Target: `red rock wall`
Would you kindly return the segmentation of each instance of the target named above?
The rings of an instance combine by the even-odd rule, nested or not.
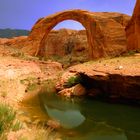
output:
[[[140,0],[137,0],[133,14],[132,18],[131,19],[126,28],[127,44],[127,49],[130,50],[136,50],[140,51]]]
[[[88,50],[87,39],[86,32],[85,30],[81,31],[71,30],[66,29],[62,29],[57,31],[52,31],[48,36],[46,39],[45,44],[44,42],[44,47],[42,47],[42,49],[39,55],[49,57],[54,55],[62,57],[62,56],[69,55],[69,54],[73,56],[81,56],[81,54],[88,54]]]

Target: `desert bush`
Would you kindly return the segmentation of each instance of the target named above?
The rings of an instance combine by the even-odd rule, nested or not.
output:
[[[81,82],[81,77],[79,76],[74,76],[70,77],[64,85],[64,87],[67,87],[68,88],[73,86]]]
[[[69,41],[65,44],[64,45],[65,50],[65,54],[71,54],[74,47],[74,42],[71,40],[67,40]]]
[[[46,128],[46,129],[42,127],[40,127],[34,126],[32,129],[32,131],[28,131],[25,136],[25,134],[21,135],[23,136],[18,137],[18,140],[58,140],[56,139],[61,140],[59,135],[52,129],[50,128]]]
[[[131,56],[137,54],[135,53],[140,53],[140,50],[129,50],[129,51],[124,53],[123,56]]]
[[[0,103],[0,139],[3,138],[1,139],[5,139],[6,136],[8,132],[12,131],[16,131],[20,129],[21,127],[22,129],[22,127],[21,123],[17,120],[16,119],[16,113],[11,107],[6,104]]]
[[[26,91],[33,91],[37,89],[38,88],[39,80],[37,78],[33,77],[29,77],[25,79],[21,79],[20,82],[22,84],[26,86]]]

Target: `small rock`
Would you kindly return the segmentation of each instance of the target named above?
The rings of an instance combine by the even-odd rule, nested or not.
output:
[[[123,66],[120,65],[120,66],[115,69],[115,70],[119,70],[123,69]]]
[[[77,96],[81,96],[86,94],[86,90],[85,87],[84,87],[80,84],[78,84],[73,87],[73,91],[72,95]]]
[[[69,97],[74,96],[81,96],[86,94],[86,89],[80,84],[78,84],[70,88],[66,88],[58,92],[58,94],[62,95],[63,96]]]

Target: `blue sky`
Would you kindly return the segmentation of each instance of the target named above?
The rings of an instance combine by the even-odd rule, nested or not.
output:
[[[96,12],[100,11],[109,12],[118,12],[127,14],[132,15],[133,10],[136,0],[0,0],[0,28],[11,28],[24,29],[28,29],[30,30],[31,28],[37,20],[38,18],[46,16],[54,13],[60,11],[71,9],[82,9],[91,11]],[[66,22],[61,23],[56,27],[59,28],[68,28],[79,29],[81,28],[80,24],[77,24],[77,22],[66,21]]]

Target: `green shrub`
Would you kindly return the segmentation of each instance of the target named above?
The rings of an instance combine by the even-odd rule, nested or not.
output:
[[[30,83],[27,88],[27,91],[33,91],[37,89],[37,84],[35,83]]]
[[[73,76],[68,79],[68,81],[64,84],[65,85],[63,86],[68,88],[73,86],[81,82],[81,77],[79,76]]]
[[[12,131],[16,131],[19,130],[22,126],[20,122],[16,120],[16,112],[9,106],[5,104],[0,103],[0,138],[3,138],[3,140],[5,136],[8,132]]]
[[[136,50],[129,50],[129,51],[123,54],[123,56],[130,56],[134,55],[140,51]]]
[[[37,78],[33,77],[29,77],[25,79],[22,79],[21,78],[20,83],[26,86],[26,90],[29,91],[33,91],[37,89],[38,88],[37,84],[38,86],[38,82]]]

